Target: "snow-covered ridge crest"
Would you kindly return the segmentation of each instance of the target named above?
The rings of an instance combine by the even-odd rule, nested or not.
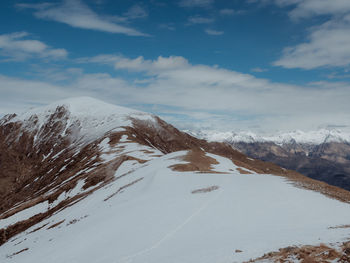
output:
[[[236,132],[232,131],[226,132],[222,132],[210,130],[204,130],[197,132],[189,132],[194,136],[205,139],[209,141],[228,142],[244,142],[248,143],[261,142],[273,142],[277,144],[287,144],[291,143],[312,144],[317,145],[319,144],[331,142],[350,143],[350,132],[335,130],[320,129],[320,130],[304,132],[299,130],[283,133],[282,132],[272,135],[261,135],[248,131],[244,131]]]
[[[154,122],[155,120],[153,115],[143,112],[103,102],[99,100],[89,97],[76,97],[55,102],[51,104],[31,109],[9,120],[9,122],[22,122],[27,131],[38,131],[38,137],[40,137],[40,130],[46,125],[51,122],[60,121],[65,126],[62,132],[61,137],[65,136],[69,133],[77,138],[83,138],[87,141],[93,140],[100,137],[104,134],[108,132],[123,126],[132,126],[132,119],[135,119]]]

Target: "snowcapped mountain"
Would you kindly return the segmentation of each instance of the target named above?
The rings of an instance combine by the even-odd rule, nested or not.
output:
[[[197,137],[205,139],[209,141],[230,142],[243,142],[247,143],[260,142],[272,142],[280,145],[285,144],[289,144],[295,142],[301,144],[308,144],[315,145],[325,143],[335,142],[344,143],[350,143],[350,132],[342,131],[334,129],[334,130],[321,129],[316,131],[311,131],[305,132],[300,130],[282,133],[282,132],[272,135],[260,135],[249,131],[231,132],[222,132],[211,130],[204,130],[195,132],[191,131],[187,131]]]
[[[349,262],[350,236],[349,220],[350,216],[350,193],[346,191],[306,177],[272,164],[249,158],[226,144],[201,140],[180,131],[153,115],[108,104],[89,98],[74,98],[31,110],[20,115],[7,115],[0,122],[0,262],[53,262],[99,262],[103,263],[150,262],[154,263],[175,262],[189,263],[242,262],[255,258],[254,262],[292,261],[312,259],[318,262]]]

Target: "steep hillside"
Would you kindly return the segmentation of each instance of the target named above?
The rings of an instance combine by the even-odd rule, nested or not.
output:
[[[294,246],[293,255],[308,245],[322,250],[321,242],[337,251],[324,262],[347,257],[345,245],[350,236],[350,192],[311,179],[272,164],[249,158],[225,144],[200,140],[180,131],[153,115],[108,104],[89,98],[74,98],[31,110],[23,114],[5,116],[0,122],[0,204],[0,262],[107,262],[244,262],[254,258],[258,261],[281,257],[276,251],[269,257],[263,254],[285,247]]]

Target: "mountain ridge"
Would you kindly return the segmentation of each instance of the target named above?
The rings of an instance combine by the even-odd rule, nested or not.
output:
[[[24,117],[8,116],[0,123],[0,202],[0,259],[5,262],[81,262],[170,262],[221,262],[246,261],[282,247],[295,244],[296,240],[306,244],[318,246],[320,242],[335,242],[340,252],[348,236],[346,227],[336,228],[347,224],[347,219],[350,215],[350,192],[308,178],[275,165],[250,158],[235,150],[228,144],[201,140],[180,131],[156,116],[123,109],[112,114],[102,106],[102,117],[86,113],[85,108],[91,106],[86,99],[74,99],[86,104],[81,110],[83,116],[76,119],[70,111],[70,107],[61,102],[48,105],[49,110],[37,109]],[[307,215],[308,209],[314,209],[314,216]],[[297,228],[293,225],[296,220],[301,220]],[[331,212],[324,217],[324,208]]]

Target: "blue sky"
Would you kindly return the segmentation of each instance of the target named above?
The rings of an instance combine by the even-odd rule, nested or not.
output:
[[[350,84],[350,0],[235,0],[229,1],[211,0],[141,1],[111,0],[23,1],[3,0],[0,5],[0,114],[22,111],[30,107],[73,96],[91,96],[113,103],[155,113],[181,128],[204,128],[224,130],[251,130],[266,131],[299,129],[308,130],[323,127],[338,127],[347,128],[350,124]]]

